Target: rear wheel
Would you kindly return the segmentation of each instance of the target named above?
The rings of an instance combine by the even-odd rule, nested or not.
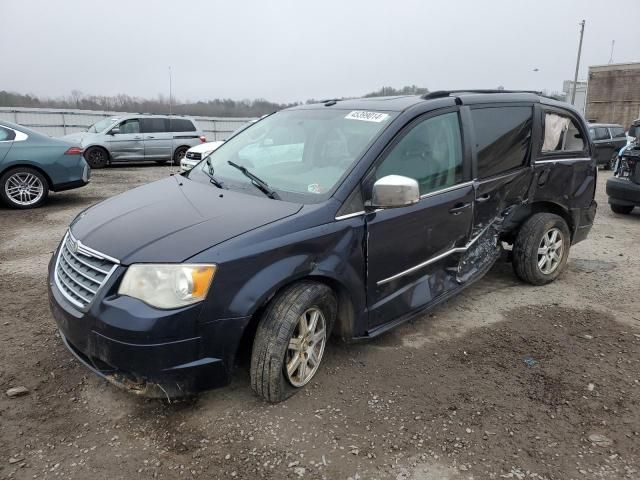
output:
[[[314,377],[320,365],[336,314],[337,306],[336,298],[332,290],[324,284],[304,281],[287,288],[272,301],[260,320],[253,343],[250,374],[252,390],[268,402],[276,403],[286,399],[298,391]]]
[[[108,152],[104,149],[100,147],[91,147],[86,150],[84,155],[87,162],[91,168],[96,169],[104,168],[108,163],[109,157]]]
[[[613,212],[619,214],[630,214],[634,208],[634,206],[632,205],[626,205],[610,204],[610,207]]]
[[[181,163],[182,158],[184,158],[188,149],[189,148],[185,146],[181,146],[176,149],[173,156],[173,164],[177,166],[180,166],[180,161]]]
[[[525,282],[535,285],[541,285],[551,282],[557,278],[566,264],[570,247],[570,233],[567,224],[563,218],[557,215],[549,213],[540,213],[532,216],[523,224],[517,234],[513,249],[513,265],[516,275]]]
[[[0,179],[0,197],[8,206],[19,209],[35,208],[41,205],[47,198],[49,189],[47,181],[43,174],[34,169],[26,167],[20,167],[4,173]]]

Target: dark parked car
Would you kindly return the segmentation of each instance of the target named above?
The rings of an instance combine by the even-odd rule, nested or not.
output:
[[[0,120],[0,198],[8,206],[20,209],[34,208],[42,205],[47,198],[50,191],[58,192],[84,186],[89,182],[90,170],[82,155],[82,149],[76,144],[46,136],[17,124]]]
[[[616,124],[595,124],[589,124],[589,132],[595,148],[595,154],[598,165],[603,165],[605,169],[613,170],[617,159],[619,150],[627,144],[627,138],[623,126]]]
[[[606,189],[611,210],[616,213],[625,214],[630,214],[635,207],[640,206],[640,167],[638,164],[640,161],[640,118],[629,127],[628,134],[631,137],[635,137],[635,141],[625,149],[622,154],[613,176],[607,180]]]
[[[583,240],[591,229],[596,209],[594,197],[597,168],[584,119],[572,107],[529,93],[476,91],[472,92],[435,92],[427,95],[338,101],[295,107],[268,116],[230,139],[189,172],[145,185],[91,207],[75,219],[51,260],[49,275],[50,304],[65,344],[82,363],[111,382],[145,395],[176,396],[227,384],[233,365],[243,352],[251,352],[250,383],[256,393],[271,402],[283,400],[309,382],[320,365],[330,333],[349,341],[373,338],[460,292],[485,274],[501,254],[503,241],[513,245],[513,266],[518,278],[537,286],[553,281],[565,267],[571,245]]]

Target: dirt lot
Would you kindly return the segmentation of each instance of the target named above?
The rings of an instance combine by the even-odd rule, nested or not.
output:
[[[205,393],[195,400],[173,404],[138,398],[112,387],[86,371],[66,351],[57,335],[46,301],[46,265],[71,219],[84,207],[132,187],[168,175],[168,167],[144,166],[96,171],[89,187],[53,196],[44,208],[28,212],[0,209],[0,478],[75,478],[86,479],[181,478],[476,479],[494,478],[539,479],[640,478],[640,317],[637,286],[640,281],[640,212],[623,217],[609,211],[603,189],[608,172],[600,172],[598,199],[601,206],[590,238],[572,249],[568,268],[558,281],[545,287],[530,287],[516,280],[508,263],[501,262],[478,284],[430,313],[368,344],[345,345],[335,340],[330,346],[322,369],[306,391],[277,406],[267,405],[250,393],[247,368],[239,368],[231,387]],[[23,384],[31,393],[10,399],[4,391]]]

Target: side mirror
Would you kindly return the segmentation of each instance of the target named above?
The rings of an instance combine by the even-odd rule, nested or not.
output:
[[[119,134],[120,132],[120,131],[119,127],[113,127],[109,132],[110,136],[111,135]]]
[[[635,137],[636,135],[636,133],[637,127],[632,125],[633,126],[630,126],[628,130],[627,135],[631,137]]]
[[[371,207],[376,208],[393,208],[402,207],[415,204],[420,200],[419,186],[416,180],[408,177],[397,175],[389,175],[379,179],[374,183],[371,203]]]

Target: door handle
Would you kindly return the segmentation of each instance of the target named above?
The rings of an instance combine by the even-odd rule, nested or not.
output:
[[[153,139],[156,137],[150,136],[145,137],[148,139]]]
[[[472,203],[464,203],[460,202],[456,204],[448,212],[454,215],[459,215],[465,209],[470,207]]]
[[[488,201],[491,197],[491,195],[487,193],[482,195],[476,199],[477,202],[482,203]]]
[[[142,139],[142,137],[138,136],[132,138],[136,140]]]

